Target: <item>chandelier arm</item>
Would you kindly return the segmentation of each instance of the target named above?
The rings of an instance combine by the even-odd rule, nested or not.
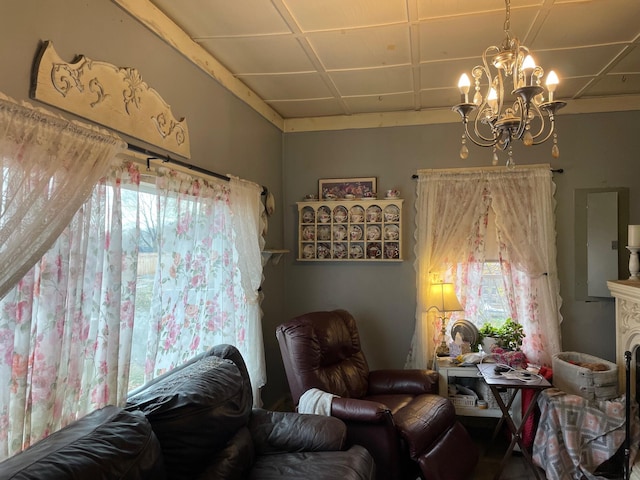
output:
[[[530,132],[534,140],[533,144],[531,145],[536,145],[543,142],[548,139],[550,135],[553,131],[553,120],[548,113],[546,115],[535,103],[531,103],[530,107],[530,111],[533,111],[533,118],[539,118],[540,127],[534,135],[530,130]],[[538,141],[535,140],[541,137],[546,129],[550,125],[551,128],[544,140]],[[533,122],[529,122],[529,126],[530,128]]]
[[[497,142],[499,138],[493,137],[486,137],[481,134],[477,126],[478,118],[477,116],[474,122],[474,127],[473,132],[469,130],[468,122],[464,122],[464,126],[466,137],[473,143],[478,146],[483,147],[489,147],[494,146]]]
[[[543,130],[542,126],[540,130],[540,131],[538,135],[534,136],[534,141],[532,145],[537,145],[541,144],[545,142],[551,137],[555,130],[555,120],[553,114],[551,114],[550,113],[548,122],[549,124],[549,129],[545,137],[543,138],[539,138],[539,137]]]

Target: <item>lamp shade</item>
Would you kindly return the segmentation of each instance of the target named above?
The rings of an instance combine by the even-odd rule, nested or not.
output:
[[[434,308],[441,312],[463,311],[463,309],[456,296],[454,284],[450,283],[435,283],[430,285],[427,300],[428,309]]]

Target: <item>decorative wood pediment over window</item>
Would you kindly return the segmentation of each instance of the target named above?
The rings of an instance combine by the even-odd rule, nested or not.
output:
[[[161,96],[144,82],[136,68],[121,68],[107,63],[92,60],[84,56],[80,56],[72,63],[63,62],[54,49],[52,42],[46,40],[34,64],[31,97],[97,123],[186,158],[190,158],[190,145],[188,129],[185,118],[177,120]]]

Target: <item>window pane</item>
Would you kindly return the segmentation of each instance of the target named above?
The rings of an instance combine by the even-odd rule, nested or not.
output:
[[[481,300],[479,312],[479,319],[475,323],[480,326],[486,323],[491,323],[497,326],[501,325],[510,316],[500,264],[498,261],[484,262],[481,285]]]

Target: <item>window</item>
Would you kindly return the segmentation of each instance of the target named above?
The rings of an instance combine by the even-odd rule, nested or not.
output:
[[[405,366],[409,368],[428,368],[433,360],[436,345],[441,342],[439,326],[428,312],[426,293],[432,281],[442,280],[454,283],[460,300],[465,309],[464,314],[452,315],[453,319],[466,318],[480,327],[482,322],[510,318],[524,327],[525,337],[522,348],[531,363],[550,366],[552,355],[560,351],[560,298],[556,259],[554,203],[552,174],[548,165],[532,165],[509,169],[474,168],[419,171],[416,207],[416,289],[418,293],[416,315],[416,329]],[[495,227],[489,226],[491,213],[495,213]],[[493,231],[497,233],[496,248],[492,249]]]
[[[258,289],[262,274],[260,247],[261,186],[235,179],[227,183],[212,183],[162,168],[155,185],[141,185],[137,165],[129,163],[114,168],[95,188],[59,238],[33,269],[0,301],[0,392],[0,459],[13,454],[76,419],[107,404],[123,404],[129,390],[219,343],[232,343],[241,351],[251,377],[255,404],[259,405],[258,389],[264,384],[264,363]]]

